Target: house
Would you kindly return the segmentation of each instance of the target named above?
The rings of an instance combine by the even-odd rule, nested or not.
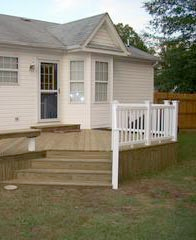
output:
[[[119,36],[108,14],[104,13],[99,15],[64,24],[53,23],[18,17],[4,15],[0,15],[0,130],[29,128],[33,125],[39,125],[49,123],[80,124],[82,129],[102,128],[111,127],[111,104],[114,99],[124,103],[141,103],[145,100],[153,100],[153,66],[156,62],[157,58],[132,46],[126,47]]]

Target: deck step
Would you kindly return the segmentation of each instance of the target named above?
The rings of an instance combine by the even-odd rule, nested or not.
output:
[[[60,181],[46,181],[32,180],[34,181],[28,180],[14,179],[12,180],[4,181],[3,184],[7,184],[24,185],[29,185],[52,186],[68,186],[75,187],[79,186],[86,187],[110,187],[112,186],[111,183],[107,183],[96,181],[98,182],[92,181],[94,182],[88,181],[84,182],[78,181],[68,181],[64,182]]]
[[[14,179],[4,182],[5,183],[37,185],[43,185],[76,186],[94,186],[111,187],[112,179],[112,169],[111,152],[93,151],[77,151],[55,150],[51,150],[44,152],[44,155],[32,160],[30,166],[31,168],[19,170],[15,170]]]
[[[35,169],[59,169],[86,170],[111,170],[111,160],[107,159],[65,159],[61,158],[59,159],[47,158],[44,158],[40,159],[36,159],[32,160],[32,168]]]
[[[85,182],[87,181],[94,182],[111,183],[111,171],[97,170],[79,170],[59,169],[26,169],[24,170],[20,170],[16,171],[18,179],[23,180],[31,181],[31,180],[36,181],[40,181],[47,182],[45,181],[51,182],[49,181],[62,182],[73,181],[80,182],[78,181]]]
[[[111,152],[109,151],[76,151],[58,150],[48,150],[46,154],[46,157],[49,158],[61,158],[78,159],[111,159]]]
[[[32,129],[38,129],[42,131],[43,132],[60,132],[64,133],[69,132],[76,132],[80,131],[80,124],[47,124],[43,125],[43,124],[41,125],[31,126]]]

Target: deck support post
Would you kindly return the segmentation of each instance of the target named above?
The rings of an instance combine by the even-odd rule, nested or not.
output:
[[[117,188],[118,190],[118,182],[119,166],[119,130],[114,130],[113,137],[113,147],[112,164],[112,188],[116,190]]]
[[[31,137],[33,138],[28,138],[28,151],[32,152],[35,151],[35,137]]]
[[[178,127],[178,105],[179,101],[175,101],[177,100],[173,101],[172,100],[173,107],[174,105],[173,118],[173,132],[172,137],[173,135],[173,141],[177,141]]]
[[[146,143],[144,144],[149,145],[151,145],[151,103],[148,99],[148,101],[145,101],[146,109],[147,107],[146,120],[146,133],[145,131],[146,137]]]
[[[118,183],[119,165],[119,131],[117,127],[117,106],[119,102],[117,101],[113,101],[112,108],[112,188],[116,190],[117,188],[118,190]]]
[[[165,108],[167,109],[164,109],[164,137],[168,137],[169,133],[169,108]],[[170,101],[169,100],[165,100],[163,101],[165,106],[170,106]]]
[[[113,148],[114,142],[113,144],[114,136],[114,131],[117,127],[117,105],[119,102],[115,100],[112,102],[112,141],[111,145],[112,145],[111,149],[113,150]]]

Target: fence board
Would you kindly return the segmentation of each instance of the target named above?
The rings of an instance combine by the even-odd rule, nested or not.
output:
[[[196,129],[196,94],[189,94],[173,93],[155,92],[154,95],[154,102],[156,103],[160,103],[164,100],[179,100],[179,112],[178,125],[180,129]]]

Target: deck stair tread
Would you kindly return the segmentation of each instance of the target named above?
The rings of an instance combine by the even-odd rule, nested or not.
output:
[[[26,172],[31,173],[55,173],[62,174],[60,173],[75,174],[73,173],[78,174],[111,174],[111,171],[105,170],[80,170],[76,169],[72,170],[68,169],[37,169],[29,168],[31,169],[27,169],[17,170],[17,172],[26,173]]]
[[[77,131],[76,132],[80,131],[80,124],[63,124],[57,123],[59,124],[46,124],[31,126],[32,129],[38,129],[42,131],[43,132],[73,132]]]
[[[64,181],[66,182],[58,181],[42,181],[38,180],[36,181],[24,180],[18,179],[14,179],[12,180],[4,181],[3,184],[9,184],[32,185],[39,185],[62,186],[75,186],[92,187],[111,187],[111,185],[112,184],[103,182],[97,181],[98,182],[92,181]]]
[[[37,162],[41,161],[46,162],[74,162],[89,163],[111,163],[111,159],[77,159],[61,158],[41,158],[37,159],[34,159],[33,162]]]
[[[80,126],[80,124],[44,124],[40,125],[35,125],[30,127],[33,129],[38,129],[47,128],[62,127],[71,127]]]
[[[111,152],[78,151],[80,152],[68,151],[58,151],[50,151],[45,153],[45,157],[40,156],[40,158],[32,159],[30,165],[25,169],[15,170],[15,179],[5,182],[7,183],[39,185],[44,185],[75,186],[95,186],[110,187],[112,179],[112,169]]]
[[[111,159],[111,153],[105,152],[107,153],[87,152],[83,151],[79,152],[71,152],[57,151],[57,153],[54,152],[56,151],[47,151],[47,153],[46,157],[49,158],[56,158],[60,159],[61,158],[78,159]]]

